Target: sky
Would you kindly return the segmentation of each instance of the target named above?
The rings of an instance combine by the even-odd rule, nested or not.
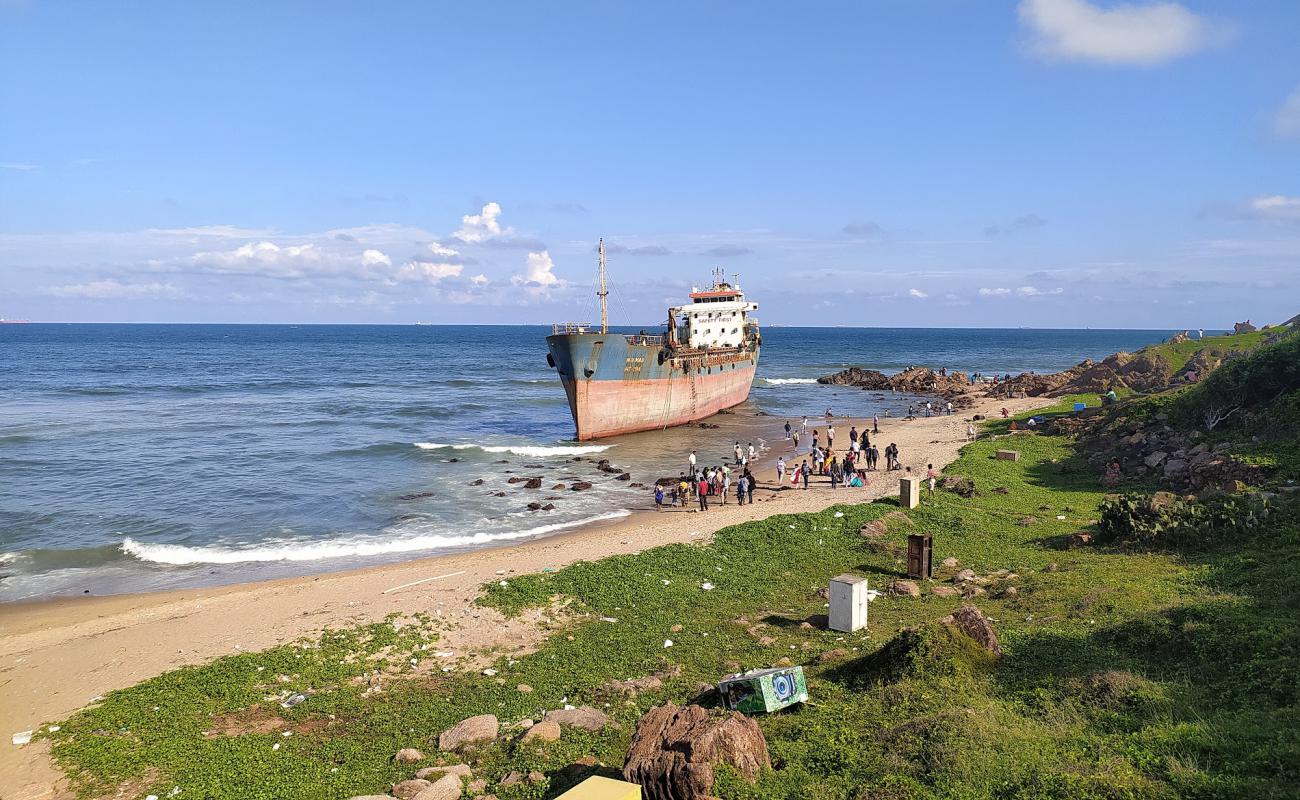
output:
[[[719,267],[736,276],[766,324],[946,327],[1224,328],[1241,319],[1278,323],[1300,310],[1300,2],[1110,2],[1103,0],[886,0],[851,2],[487,2],[63,2],[0,0],[0,318],[82,322],[537,323],[594,318],[597,238],[607,242],[613,323],[653,326]]]

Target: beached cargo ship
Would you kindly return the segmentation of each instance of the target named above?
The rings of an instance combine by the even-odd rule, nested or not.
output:
[[[609,332],[608,323],[604,241],[599,246],[601,324],[566,323],[554,325],[548,342],[548,364],[558,371],[574,419],[577,439],[586,440],[639,431],[661,429],[700,420],[747,400],[758,362],[761,340],[758,322],[751,315],[759,306],[746,300],[738,284],[729,283],[719,269],[709,289],[691,291],[688,304],[669,309],[662,334],[625,334]]]

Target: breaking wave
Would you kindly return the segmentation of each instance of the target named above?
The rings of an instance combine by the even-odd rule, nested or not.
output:
[[[818,379],[812,378],[765,378],[763,379],[767,384],[774,385],[803,384],[816,384]]]
[[[418,442],[414,445],[420,449],[431,450],[447,449],[458,450],[473,449],[492,454],[508,453],[528,457],[538,457],[587,454],[603,452],[614,445],[559,445],[553,446],[507,445],[448,444],[424,442]]]
[[[203,564],[230,564],[256,562],[287,562],[314,561],[336,558],[374,556],[478,545],[540,536],[591,523],[630,516],[630,511],[618,510],[582,519],[499,533],[478,532],[471,534],[419,534],[415,535],[333,540],[309,543],[283,541],[248,547],[189,547],[184,545],[143,543],[128,537],[121,543],[121,551],[142,561],[175,566]]]

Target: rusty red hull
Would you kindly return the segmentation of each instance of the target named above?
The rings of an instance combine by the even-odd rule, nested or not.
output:
[[[674,356],[651,344],[644,344],[635,336],[586,334],[549,336],[550,352],[565,391],[574,420],[577,440],[587,440],[634,432],[661,429],[701,420],[747,400],[758,362],[758,348]]]
[[[748,397],[754,373],[753,366],[712,375],[691,374],[669,379],[618,381],[563,381],[574,416],[579,441],[633,432],[666,428],[700,420],[744,402]]]

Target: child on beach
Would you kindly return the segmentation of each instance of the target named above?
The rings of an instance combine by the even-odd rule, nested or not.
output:
[[[752,442],[748,444],[747,453],[748,457],[746,462],[747,464],[751,462],[755,459],[757,452]]]
[[[662,511],[664,499],[664,491],[662,485],[656,485],[654,494],[656,510],[660,512]]]
[[[929,497],[933,499],[936,485],[936,473],[932,463],[927,465],[927,476]]]

